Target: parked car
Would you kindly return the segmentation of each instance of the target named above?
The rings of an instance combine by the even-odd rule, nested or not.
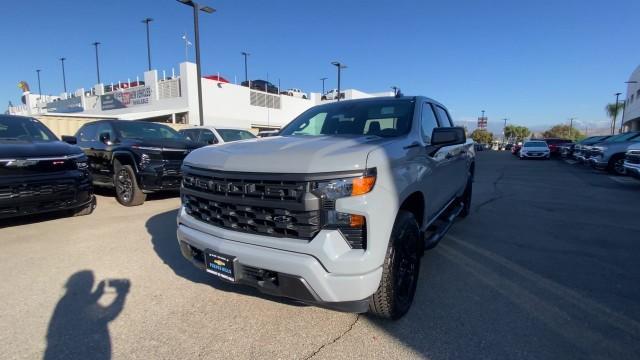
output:
[[[206,79],[212,80],[224,83],[229,83],[229,81],[223,77],[219,75],[215,74],[217,75],[208,75],[203,77]]]
[[[584,139],[574,144],[567,146],[564,150],[563,156],[572,157],[577,160],[581,162],[585,162],[585,152],[587,149],[587,147],[597,143],[605,140],[611,136],[593,136]]]
[[[626,174],[626,170],[624,166],[625,156],[628,147],[640,141],[640,132],[629,132],[622,134],[616,135],[609,138],[590,147],[588,162],[591,166],[597,169],[605,170],[618,175],[622,175]]]
[[[306,99],[308,98],[306,93],[305,93],[301,90],[296,88],[292,88],[282,92],[282,94],[294,97],[303,98],[301,99]]]
[[[528,159],[536,158],[541,159],[550,159],[550,150],[548,145],[545,141],[539,140],[532,140],[528,141],[525,141],[521,148],[519,152],[519,157],[521,160]]]
[[[559,155],[560,153],[560,148],[561,146],[574,143],[573,141],[569,139],[555,138],[544,138],[546,139],[542,139],[547,143],[551,156]]]
[[[629,146],[626,153],[624,165],[627,174],[636,178],[640,179],[640,142],[638,142]]]
[[[101,120],[84,124],[74,136],[63,136],[66,142],[79,145],[88,157],[94,185],[115,188],[117,201],[124,206],[135,206],[144,203],[147,193],[166,190],[178,191],[181,184],[181,168],[184,157],[190,152],[200,146],[196,143],[185,138],[175,130],[163,124],[140,121],[118,120]]]
[[[522,143],[517,143],[516,145],[515,143],[511,149],[511,153],[516,156],[518,156],[520,155],[520,151],[522,147]]]
[[[0,115],[0,219],[17,216],[56,211],[68,211],[75,216],[91,214],[97,204],[93,192],[91,175],[88,169],[87,157],[79,147],[62,142],[43,124],[34,118],[8,115]]]
[[[241,82],[241,86],[249,87],[254,90],[264,91],[269,93],[278,94],[279,94],[278,88],[274,85],[267,81],[257,79],[259,80],[245,81]]]
[[[321,100],[337,100],[338,98],[338,89],[331,89],[324,94],[322,95]],[[344,92],[341,92],[339,96],[340,99],[344,99],[346,97],[345,96]]]
[[[182,129],[178,132],[190,140],[191,140],[202,145],[219,144],[229,142],[257,138],[254,134],[245,129],[227,128],[219,128],[208,126],[204,126],[202,127],[197,127]]]
[[[253,286],[263,292],[349,312],[370,312],[379,317],[397,319],[409,310],[415,293],[422,254],[425,248],[432,248],[442,239],[457,217],[469,215],[475,163],[474,142],[466,139],[464,129],[453,125],[445,106],[425,97],[385,97],[327,103],[310,108],[282,129],[278,137],[200,148],[185,158],[181,208],[178,217],[177,239],[183,256],[198,267],[227,282]]]
[[[506,151],[511,151],[514,145],[514,144],[509,143],[507,144],[506,144],[504,148],[505,148]]]

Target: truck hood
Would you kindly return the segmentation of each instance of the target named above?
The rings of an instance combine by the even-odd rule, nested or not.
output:
[[[14,159],[31,158],[54,157],[60,157],[64,156],[82,154],[82,150],[77,146],[68,144],[60,141],[4,141],[0,140],[0,159]]]
[[[195,167],[217,170],[243,172],[292,173],[315,173],[357,170],[365,169],[367,156],[370,151],[383,145],[391,140],[374,136],[277,136],[222,144],[201,148],[194,151],[185,158],[184,164]]]

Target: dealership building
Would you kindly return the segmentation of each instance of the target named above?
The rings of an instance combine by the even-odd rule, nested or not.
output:
[[[179,65],[179,72],[167,77],[164,71],[160,76],[157,70],[146,71],[142,79],[109,85],[99,84],[90,89],[79,89],[72,93],[58,96],[42,95],[24,91],[22,105],[8,107],[9,114],[34,116],[40,118],[76,118],[89,119],[104,118],[128,120],[142,120],[178,124],[199,125],[199,114],[196,64],[189,62],[184,62]],[[319,93],[304,94],[306,98],[270,93],[226,82],[218,76],[211,76],[214,80],[202,77],[203,113],[204,125],[252,129],[253,131],[279,129],[305,110],[324,101]],[[345,99],[350,99],[394,95],[391,91],[371,94],[352,89],[343,90]]]
[[[627,92],[625,100],[625,107],[623,113],[623,125],[625,131],[640,131],[640,66],[638,66],[632,74],[627,82]]]

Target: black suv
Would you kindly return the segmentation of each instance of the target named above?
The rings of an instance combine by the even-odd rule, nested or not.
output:
[[[81,146],[89,159],[89,164],[95,186],[115,187],[118,202],[125,206],[136,206],[145,202],[146,193],[165,190],[179,191],[181,183],[181,168],[184,157],[199,145],[187,139],[168,126],[162,124],[140,121],[114,120],[100,120],[83,125],[74,136],[64,136],[63,140]]]
[[[87,158],[80,148],[61,142],[45,125],[33,118],[17,116],[0,115],[0,218],[63,210],[68,210],[74,215],[88,215],[95,209],[95,200],[92,189],[91,176],[88,170]]]
[[[243,81],[240,86],[250,87],[250,88],[255,90],[269,92],[267,93],[279,94],[278,87],[267,81],[258,79],[258,80],[247,81]]]

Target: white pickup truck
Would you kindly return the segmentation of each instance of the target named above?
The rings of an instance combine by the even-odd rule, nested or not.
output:
[[[177,235],[182,255],[195,265],[225,281],[252,286],[268,294],[283,296],[324,307],[351,312],[370,312],[379,317],[397,319],[409,310],[416,290],[422,253],[439,242],[458,216],[469,214],[475,165],[473,141],[466,139],[464,129],[454,126],[445,107],[436,101],[423,97],[398,96],[332,102],[310,108],[281,130],[278,136],[225,144],[197,149],[188,155],[183,165],[182,206],[179,212]]]

